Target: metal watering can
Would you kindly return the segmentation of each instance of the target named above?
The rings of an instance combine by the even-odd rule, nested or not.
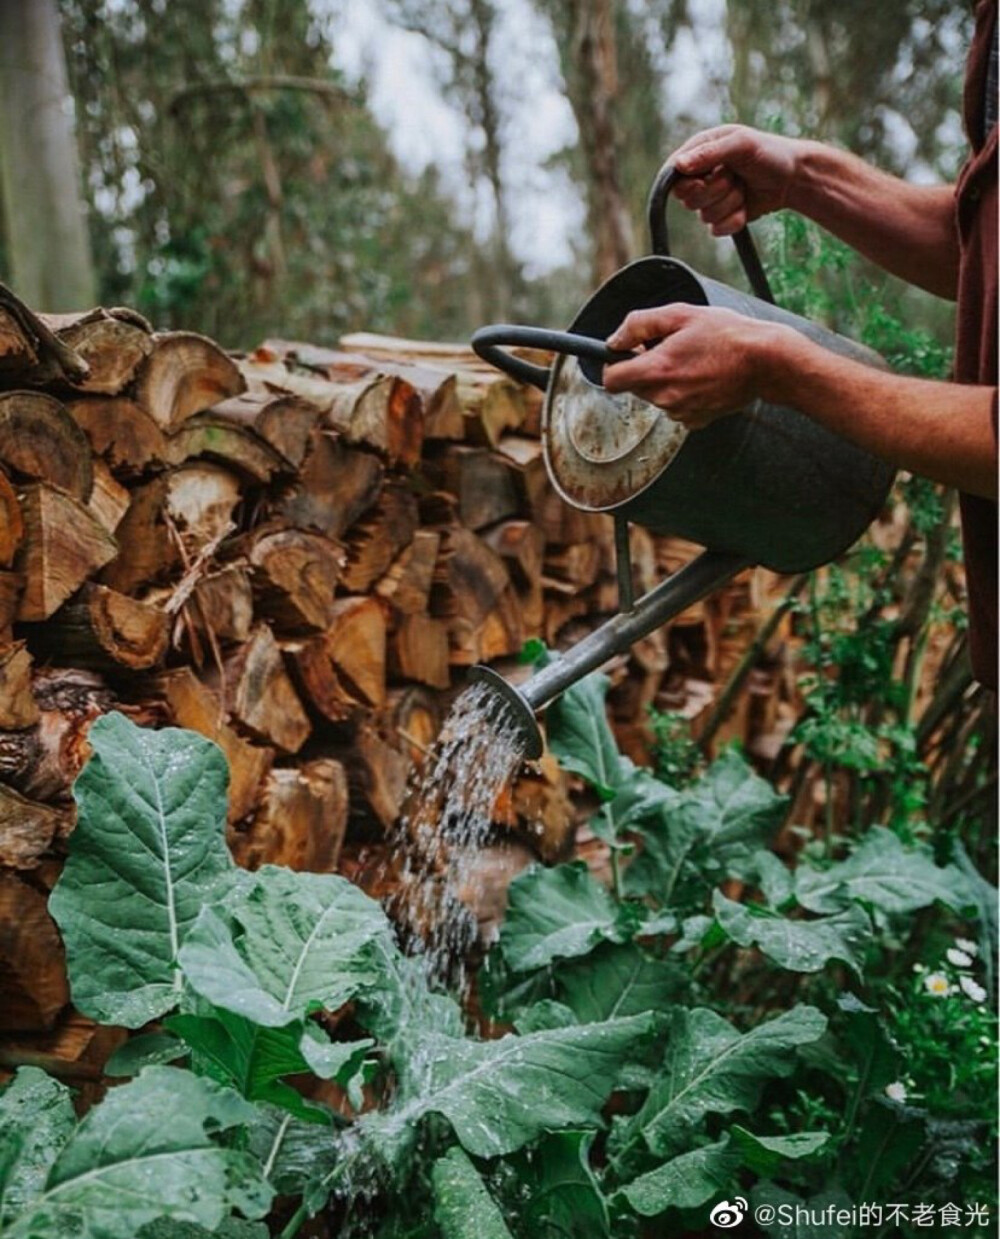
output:
[[[567,333],[505,324],[482,328],[471,338],[475,353],[520,381],[532,383],[545,392],[542,435],[546,468],[556,492],[576,509],[614,514],[620,612],[517,688],[485,665],[472,668],[471,679],[488,684],[519,729],[528,759],[540,757],[543,742],[534,716],[568,687],[755,563],[783,573],[799,573],[829,562],[850,547],[881,509],[893,480],[894,469],[793,409],[759,401],[690,433],[657,407],[630,394],[613,395],[602,387],[602,366],[632,355],[611,350],[603,342],[631,311],[679,302],[727,308],[751,317],[787,324],[834,353],[885,369],[885,362],[869,349],[777,307],[749,231],[745,227],[733,238],[754,297],[702,276],[670,255],[666,218],[666,200],[680,174],[667,163],[655,180],[647,207],[653,255],[632,262],[608,279],[579,311]],[[656,533],[682,536],[709,549],[638,600],[633,599],[628,527],[632,520]],[[552,350],[559,355],[551,369],[535,365],[505,351],[505,345]]]

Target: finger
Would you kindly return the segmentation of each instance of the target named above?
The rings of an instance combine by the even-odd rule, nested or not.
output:
[[[700,131],[686,140],[669,156],[667,163],[679,168],[678,161],[684,162],[702,148],[727,136],[737,127],[733,125],[721,125]]]
[[[648,341],[661,339],[681,329],[690,319],[695,307],[682,303],[630,312],[619,326],[607,339],[608,346],[623,351],[634,348]]]
[[[692,149],[679,151],[675,163],[676,168],[685,175],[704,175],[720,164],[729,168],[737,167],[752,154],[755,136],[753,131],[737,126],[726,132],[719,131]]]
[[[740,231],[747,226],[749,218],[747,208],[744,206],[727,217],[711,226],[711,231],[714,236],[720,237],[731,236]]]
[[[721,196],[706,204],[700,211],[700,217],[705,224],[714,225],[721,223],[745,207],[745,195],[742,186],[734,186]]]
[[[742,182],[727,170],[720,166],[705,178],[696,178],[692,192],[687,195],[686,205],[692,208],[702,210],[709,208],[721,201],[731,194],[743,192]],[[679,184],[686,184],[683,179]]]
[[[650,361],[651,354],[645,354],[635,359],[610,365],[604,368],[603,384],[610,393],[631,392],[653,403],[659,403],[659,393],[665,389],[667,385],[661,368],[663,363],[656,359]]]

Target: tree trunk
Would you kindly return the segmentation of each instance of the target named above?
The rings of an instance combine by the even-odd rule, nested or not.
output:
[[[81,178],[69,104],[69,91],[56,0],[0,0],[0,181],[14,284],[19,294],[32,305],[50,311],[79,309],[96,301],[95,281],[81,189]]]

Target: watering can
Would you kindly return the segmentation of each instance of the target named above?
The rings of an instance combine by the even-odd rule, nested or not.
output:
[[[884,369],[886,363],[869,349],[776,306],[750,233],[745,227],[733,238],[753,296],[701,275],[670,255],[666,214],[667,199],[680,174],[668,163],[653,182],[648,209],[652,254],[620,269],[591,296],[565,333],[507,324],[482,328],[471,338],[476,354],[519,380],[544,391],[542,434],[545,464],[554,488],[572,507],[614,515],[619,613],[517,687],[486,666],[472,668],[470,679],[489,685],[519,732],[528,759],[540,757],[543,742],[534,716],[571,685],[749,567],[757,563],[782,573],[800,573],[827,563],[849,548],[882,508],[893,479],[893,468],[793,409],[758,400],[691,433],[657,407],[629,393],[613,395],[602,386],[603,366],[633,355],[612,350],[603,343],[631,311],[679,302],[727,308],[751,317],[788,325],[834,353]],[[682,536],[708,549],[637,601],[633,596],[628,524],[635,521],[655,533]],[[542,348],[558,354],[552,367],[541,367],[506,351],[510,347]]]

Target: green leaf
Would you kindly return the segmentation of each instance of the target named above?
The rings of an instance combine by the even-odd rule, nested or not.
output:
[[[184,1070],[155,1066],[148,1068],[133,1081],[109,1092],[101,1103],[92,1109],[70,1136],[47,1175],[44,1187],[7,1232],[11,1239],[64,1239],[68,1235],[85,1235],[89,1239],[132,1239],[141,1227],[161,1217],[196,1223],[214,1231],[234,1208],[252,1219],[265,1215],[272,1195],[251,1155],[215,1143],[215,1135],[251,1121],[254,1109],[238,1096]]]
[[[69,1090],[37,1068],[22,1067],[0,1095],[0,1232],[40,1194],[52,1165],[77,1124]]]
[[[927,1134],[924,1113],[906,1105],[876,1097],[868,1104],[852,1153],[852,1159],[858,1170],[859,1200],[876,1200],[900,1182],[907,1179],[907,1170],[924,1146]]]
[[[852,1209],[852,1199],[842,1189],[828,1189],[806,1199],[781,1188],[769,1181],[762,1181],[752,1188],[750,1194],[752,1206],[755,1211],[765,1204],[773,1210],[773,1220],[766,1222],[759,1219],[757,1224],[773,1239],[846,1239],[855,1234],[855,1229],[850,1223],[837,1220],[839,1211]]]
[[[858,1078],[855,1086],[861,1099],[876,1091],[882,1090],[885,1085],[899,1078],[901,1067],[900,1053],[875,1009],[867,1006],[858,1000],[855,995],[849,993],[840,996],[837,1004],[844,1016],[846,1034],[843,1038],[844,1047],[858,1066]]]
[[[621,756],[607,718],[606,697],[610,681],[606,676],[596,673],[587,676],[569,688],[551,704],[546,714],[546,732],[548,745],[564,770],[582,776],[603,800],[612,800],[621,783]]]
[[[104,1074],[113,1077],[131,1077],[137,1075],[145,1066],[169,1064],[187,1056],[189,1047],[181,1040],[165,1032],[153,1032],[132,1037],[111,1054],[104,1067]]]
[[[830,1137],[828,1132],[805,1132],[773,1137],[756,1135],[735,1124],[729,1131],[733,1149],[738,1152],[742,1164],[758,1175],[771,1175],[780,1170],[785,1162],[810,1158],[828,1144]]]
[[[713,906],[718,923],[730,939],[744,947],[757,946],[766,956],[780,966],[796,972],[817,972],[833,959],[843,961],[860,974],[863,967],[865,950],[871,939],[872,929],[870,920],[862,908],[854,906],[836,915],[808,920],[785,917],[761,906],[738,904],[717,891],[713,895]]]
[[[454,1039],[425,1029],[415,1030],[409,1044],[411,1068],[403,1083],[399,1107],[387,1114],[362,1117],[357,1125],[377,1142],[390,1148],[411,1137],[414,1126],[426,1113],[441,1113],[448,1119],[465,1150],[477,1157],[494,1157],[513,1152],[548,1129],[600,1125],[600,1110],[622,1066],[652,1032],[652,1020],[644,1015],[600,1023],[543,1031],[486,1042]]]
[[[194,990],[218,1008],[229,1010],[267,1027],[282,1027],[320,1008],[335,1010],[377,981],[379,974],[375,941],[391,932],[380,906],[347,880],[336,875],[296,872],[282,867],[266,866],[253,874],[253,882],[226,901],[227,920],[207,907],[188,934],[179,956],[184,976]]]
[[[756,879],[769,906],[776,910],[794,899],[795,876],[793,870],[771,851],[762,849],[753,856],[753,865],[756,872]]]
[[[655,1169],[640,1176],[621,1189],[621,1193],[636,1212],[647,1217],[656,1216],[670,1207],[685,1209],[697,1208],[727,1190],[740,1163],[740,1155],[731,1148],[728,1140],[696,1149],[673,1158]]]
[[[513,1239],[499,1208],[490,1195],[473,1163],[460,1148],[454,1147],[434,1163],[431,1174],[435,1206],[435,1218],[440,1227],[442,1239]]]
[[[249,1133],[249,1150],[263,1168],[269,1183],[277,1194],[287,1196],[302,1196],[312,1214],[316,1213],[326,1202],[338,1168],[344,1158],[344,1150],[330,1126],[344,1121],[331,1111],[329,1115],[330,1124],[324,1125],[298,1119],[289,1112],[265,1105],[259,1105]]]
[[[883,827],[875,826],[870,828],[849,858],[824,870],[801,865],[796,872],[795,896],[802,906],[818,913],[837,912],[856,901],[862,901],[888,915],[910,912],[939,901],[958,912],[973,901],[967,880],[955,866],[938,867],[929,852],[921,848],[905,846],[897,836]]]
[[[544,999],[520,1011],[515,1021],[515,1030],[522,1035],[547,1029],[575,1026],[581,1022],[572,1009],[559,1002],[549,999]]]
[[[604,1020],[650,1012],[665,1012],[686,984],[686,976],[675,964],[648,954],[633,944],[617,945],[608,943],[600,945],[585,959],[559,965],[555,972],[556,989],[559,1001],[571,1008],[581,1023],[596,1023]]]
[[[499,944],[506,963],[516,973],[544,967],[557,959],[586,955],[600,939],[620,940],[618,925],[618,907],[610,894],[589,872],[585,864],[577,862],[550,868],[533,866],[517,876],[509,885],[507,912],[499,934]]]
[[[425,1026],[454,1037],[463,1037],[465,1026],[461,1008],[450,995],[433,990],[430,986],[426,969],[419,959],[404,957],[391,939],[380,937],[372,943],[377,967],[375,988],[363,991],[358,1000],[357,1011],[359,1022],[377,1037],[390,1045],[409,1030]]]
[[[711,1113],[726,1114],[738,1109],[752,1111],[763,1086],[769,1078],[788,1076],[795,1068],[794,1048],[818,1040],[826,1028],[826,1019],[814,1008],[801,1005],[742,1034],[710,1009],[679,1010],[674,1013],[662,1072],[637,1115],[624,1126],[624,1143],[641,1138],[652,1152],[663,1157],[677,1150]]]
[[[545,1134],[535,1148],[514,1154],[511,1161],[522,1189],[518,1206],[518,1217],[524,1233],[536,1239],[610,1239],[611,1231],[607,1205],[590,1162],[590,1150],[596,1134],[591,1130],[570,1130]]]
[[[605,820],[610,836],[615,839],[629,832],[639,829],[643,823],[674,806],[680,800],[680,792],[659,780],[647,769],[635,766],[628,757],[621,756],[619,767],[619,784],[612,799],[602,807],[600,816]]]
[[[227,1218],[218,1229],[210,1231],[197,1224],[166,1219],[160,1219],[143,1227],[139,1232],[138,1239],[270,1239],[270,1233],[265,1223],[247,1221],[235,1218]]]
[[[79,808],[78,823],[69,841],[67,862],[49,901],[49,910],[59,926],[65,943],[73,1003],[85,1014],[101,1022],[136,1028],[162,1015],[178,1003],[181,979],[177,964],[178,951],[201,908],[224,890],[234,869],[224,838],[228,773],[224,756],[214,744],[191,732],[171,728],[155,731],[140,729],[119,713],[111,713],[96,720],[87,735],[94,752],[76,781],[73,792]]]

